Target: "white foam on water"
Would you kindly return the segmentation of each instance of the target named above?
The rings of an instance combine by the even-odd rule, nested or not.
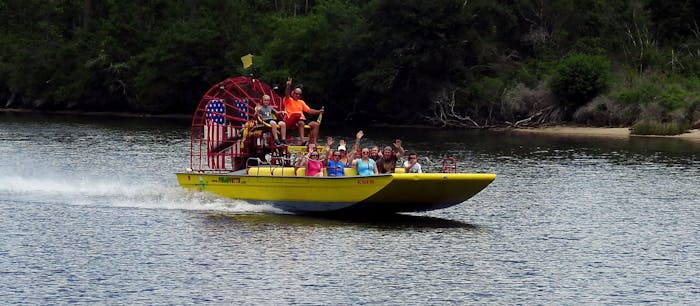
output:
[[[7,175],[0,177],[0,197],[7,198],[16,198],[36,203],[135,208],[217,211],[235,213],[270,213],[281,214],[286,213],[267,204],[255,204],[244,201],[219,197],[211,194],[184,189],[176,185],[163,185],[158,182],[147,182],[115,180],[106,181],[102,178],[76,177],[52,175],[33,176],[29,177],[20,175]],[[169,183],[166,179],[163,183]]]

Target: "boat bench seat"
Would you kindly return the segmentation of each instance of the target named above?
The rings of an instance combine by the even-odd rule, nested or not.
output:
[[[295,176],[294,167],[265,166],[257,166],[248,168],[248,175],[267,176]],[[344,171],[345,176],[357,176],[357,172],[355,168],[345,168]],[[300,168],[296,170],[296,176],[306,176],[306,168]],[[400,167],[395,168],[395,173],[405,173],[405,169]],[[327,176],[327,172],[324,167],[324,176]]]
[[[248,168],[248,175],[271,176],[295,176],[294,167],[264,166],[257,166]],[[353,168],[344,168],[345,176],[357,176],[357,171]],[[306,176],[306,168],[302,167],[297,169],[296,176]],[[327,176],[327,172],[324,167],[324,176]]]

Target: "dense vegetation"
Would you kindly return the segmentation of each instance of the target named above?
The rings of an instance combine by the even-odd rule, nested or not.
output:
[[[566,121],[591,125],[626,126],[642,120],[686,126],[700,117],[700,2],[693,0],[573,0],[551,1],[521,0],[374,0],[354,1],[332,0],[278,0],[190,1],[0,0],[0,96],[6,107],[42,109],[73,109],[156,113],[191,112],[206,88],[229,76],[251,73],[272,84],[282,84],[289,75],[304,86],[306,101],[313,106],[325,105],[328,121],[351,120],[478,127],[498,125],[535,125]],[[243,71],[240,57],[249,53],[255,54],[253,67]]]

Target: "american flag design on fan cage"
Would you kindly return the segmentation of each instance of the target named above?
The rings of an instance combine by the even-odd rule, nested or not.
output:
[[[227,79],[214,85],[204,94],[197,107],[193,117],[190,135],[191,144],[190,149],[190,168],[194,171],[206,172],[208,171],[223,172],[239,170],[245,167],[247,158],[264,154],[265,148],[255,145],[254,139],[259,138],[257,134],[252,135],[248,133],[253,126],[252,116],[255,105],[260,103],[261,97],[266,94],[272,97],[271,105],[277,109],[282,109],[282,98],[274,92],[270,86],[250,77],[239,76]]]
[[[226,137],[225,132],[226,132],[224,124],[226,120],[225,116],[226,110],[223,100],[216,99],[210,101],[206,108],[206,114],[205,114],[207,125],[205,138],[207,139],[207,143],[208,151],[210,152],[208,160],[208,166],[212,169],[221,169],[225,168],[225,156],[226,155],[212,152],[213,149],[222,143]]]

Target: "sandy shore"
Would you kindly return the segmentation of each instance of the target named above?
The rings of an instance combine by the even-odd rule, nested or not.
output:
[[[514,129],[512,133],[519,134],[527,134],[548,135],[559,136],[582,137],[597,137],[618,138],[641,137],[661,137],[659,138],[682,139],[692,141],[700,142],[700,130],[696,129],[690,131],[690,132],[679,135],[669,136],[643,135],[631,135],[629,128],[609,128],[587,127],[554,126],[556,127],[539,128],[525,129],[527,128]]]

